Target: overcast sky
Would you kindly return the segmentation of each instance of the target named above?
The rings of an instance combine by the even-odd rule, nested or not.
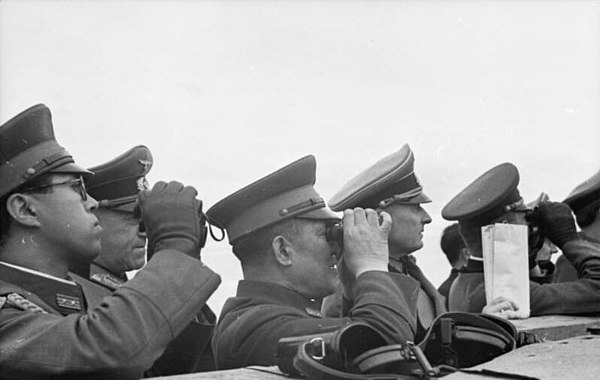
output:
[[[436,285],[450,272],[439,250],[439,234],[446,225],[439,212],[452,197],[488,168],[507,161],[515,163],[521,172],[520,191],[528,202],[544,190],[554,200],[562,200],[571,189],[600,169],[600,1],[170,1],[0,1],[0,119],[2,123],[31,105],[44,102],[52,111],[57,139],[83,166],[95,166],[140,143],[149,146],[156,160],[149,181],[176,179],[196,187],[207,208],[243,186],[309,153],[317,157],[317,189],[327,200],[354,174],[408,143],[415,152],[417,174],[433,203],[425,206],[435,221],[425,229],[425,247],[415,255],[422,268]],[[226,242],[209,242],[202,258],[223,277],[224,282],[210,302],[217,311],[226,297],[234,294],[241,271]]]

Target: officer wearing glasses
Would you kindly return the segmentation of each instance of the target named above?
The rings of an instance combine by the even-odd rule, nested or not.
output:
[[[414,172],[414,154],[407,143],[397,151],[383,158],[351,179],[332,197],[328,203],[332,210],[337,211],[354,207],[371,208],[390,214],[393,223],[388,237],[389,255],[388,268],[390,272],[402,275],[410,286],[408,292],[412,296],[409,310],[416,315],[417,324],[412,326],[414,334],[418,337],[428,328],[435,317],[446,312],[445,300],[417,266],[411,254],[423,247],[423,234],[425,226],[433,221],[421,204],[432,202],[425,194]],[[339,291],[335,296],[326,300],[322,307],[327,315],[344,314],[346,307]]]
[[[135,277],[99,303],[89,302],[85,290],[91,284],[82,279],[77,284],[68,273],[69,269],[90,264],[100,251],[102,228],[93,212],[98,206],[97,201],[87,195],[82,178],[92,174],[75,164],[71,155],[55,141],[49,109],[42,104],[26,110],[0,127],[0,209],[1,227],[0,264],[0,366],[2,379],[53,378],[139,378],[144,370],[150,368],[171,340],[182,332],[219,284],[220,278],[198,259],[202,229],[197,223],[198,207],[195,189],[176,182],[160,182],[139,194],[138,201],[149,241],[148,248],[155,255]]]

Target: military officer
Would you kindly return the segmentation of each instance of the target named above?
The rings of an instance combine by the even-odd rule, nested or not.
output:
[[[222,310],[213,339],[213,346],[217,368],[232,368],[250,365],[272,365],[276,363],[275,355],[278,339],[285,337],[318,333],[337,328],[353,320],[366,322],[377,330],[391,343],[403,343],[414,338],[416,323],[414,308],[416,297],[412,283],[404,276],[387,272],[388,248],[387,238],[391,222],[389,214],[381,212],[381,221],[374,210],[357,208],[343,211],[344,253],[339,261],[340,248],[326,238],[327,227],[339,222],[339,218],[325,206],[325,202],[314,189],[316,162],[314,156],[306,156],[247,186],[222,200],[208,210],[207,215],[213,222],[225,228],[234,253],[241,262],[244,278],[238,285],[237,295],[227,300]],[[319,310],[321,299],[335,291],[338,280],[338,270],[345,297],[352,301],[352,307],[344,318],[323,318]]]
[[[1,220],[0,273],[0,364],[3,379],[50,378],[139,378],[144,370],[148,369],[162,353],[169,342],[183,330],[219,284],[220,278],[198,259],[201,226],[197,222],[198,205],[195,189],[176,182],[160,182],[139,195],[138,200],[149,241],[148,249],[156,254],[136,277],[102,300],[100,304],[89,307],[81,286],[68,276],[68,269],[77,266],[89,265],[99,252],[102,229],[94,213],[98,203],[87,194],[83,180],[90,172],[76,165],[72,157],[55,139],[49,109],[43,105],[36,105],[24,111],[0,127],[0,216]]]
[[[414,172],[414,154],[407,143],[397,151],[383,158],[351,179],[331,198],[328,204],[334,212],[357,207],[375,209],[379,212],[385,212],[391,215],[392,225],[388,238],[389,256],[389,271],[405,277],[405,282],[411,284],[410,291],[418,294],[416,307],[418,319],[418,332],[423,334],[435,317],[446,312],[445,300],[422,272],[409,255],[423,247],[423,232],[426,224],[431,223],[432,219],[422,205],[431,201],[424,192]],[[337,292],[336,302],[332,305],[323,305],[327,315],[336,315],[339,309],[338,304],[343,305]],[[344,306],[340,310],[344,314]]]
[[[86,182],[87,193],[98,201],[98,207],[93,211],[103,229],[101,239],[101,249],[99,254],[88,268],[75,268],[76,273],[112,291],[116,290],[128,280],[126,272],[139,269],[144,266],[146,257],[146,239],[145,232],[140,224],[141,215],[134,214],[138,193],[149,188],[146,177],[153,164],[151,152],[146,146],[139,145],[132,148],[108,162],[88,169],[93,175]]]
[[[577,223],[581,229],[580,234],[581,239],[588,241],[592,244],[600,246],[600,171],[574,188],[563,202],[569,205],[575,214]],[[577,278],[577,273],[575,269],[563,254],[557,259],[553,282],[563,282],[572,281]]]
[[[87,193],[97,200],[99,206],[93,211],[102,226],[101,245],[100,253],[89,267],[72,269],[80,275],[112,292],[128,281],[126,272],[142,268],[146,259],[146,235],[140,216],[136,209],[138,193],[149,188],[149,184],[146,178],[153,164],[153,158],[150,151],[146,146],[138,145],[109,161],[88,169],[95,174],[86,181]],[[165,352],[145,375],[150,376],[163,376],[196,372],[214,369],[214,362],[210,346],[210,342],[216,321],[216,316],[208,306],[204,305],[194,319],[178,337],[170,343]],[[83,288],[90,304],[97,304],[90,299],[102,300],[96,295],[98,291],[88,284]]]
[[[526,216],[528,211],[518,191],[519,174],[517,169],[512,163],[503,163],[487,171],[455,196],[442,210],[442,215],[445,219],[459,222],[459,230],[470,253],[466,271],[459,274],[450,291],[449,307],[451,311],[481,312],[486,305],[483,270],[481,227],[495,223],[527,224]],[[600,251],[590,243],[583,240],[577,235],[574,221],[569,207],[564,203],[541,201],[535,211],[537,222],[548,238],[561,249],[572,265],[576,267],[582,276],[575,281],[559,284],[539,284],[530,280],[530,304],[532,316],[554,314],[580,314],[600,311]],[[509,299],[495,305],[502,316],[511,318],[514,305]]]

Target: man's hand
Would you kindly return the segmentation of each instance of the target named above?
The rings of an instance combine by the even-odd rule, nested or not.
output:
[[[485,314],[493,315],[507,319],[515,319],[522,318],[517,314],[518,308],[515,302],[504,297],[501,296],[496,298],[488,304],[483,308],[482,313]]]
[[[196,200],[197,192],[193,187],[186,186],[176,181],[167,182],[158,181],[151,190],[143,190],[138,196],[138,201],[144,226],[146,230],[148,239],[148,258],[150,259],[155,252],[166,249],[173,249],[184,253],[192,257],[199,258],[201,231],[199,212],[202,206],[201,201]]]
[[[541,202],[535,209],[535,217],[540,221],[543,233],[557,246],[560,248],[569,241],[576,240],[578,239],[575,223],[570,207],[563,203],[546,201],[548,202]]]
[[[389,214],[383,211],[379,216],[375,210],[356,208],[353,210],[348,209],[344,211],[343,221],[344,235],[344,252],[343,259],[345,266],[351,276],[355,279],[363,273],[367,271],[387,271],[388,259],[388,235],[391,228],[391,218]]]

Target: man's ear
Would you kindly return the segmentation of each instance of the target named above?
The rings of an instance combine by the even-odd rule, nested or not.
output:
[[[292,243],[288,239],[281,235],[278,235],[272,239],[272,250],[275,261],[284,266],[288,266],[292,265],[293,261],[293,257],[294,248]]]
[[[22,225],[32,227],[41,225],[39,221],[35,203],[30,196],[19,193],[14,193],[7,198],[6,205],[6,209],[14,221]]]

